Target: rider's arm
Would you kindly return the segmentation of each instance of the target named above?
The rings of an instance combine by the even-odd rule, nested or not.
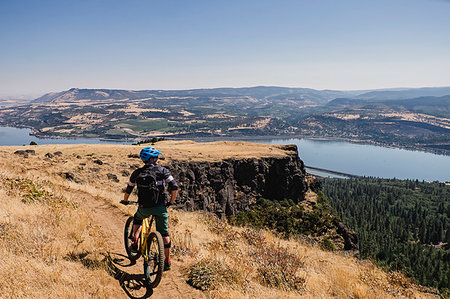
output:
[[[130,195],[133,189],[136,184],[136,178],[137,174],[135,170],[130,177],[130,179],[128,183],[126,189],[125,187],[123,201],[126,202],[127,202]]]
[[[164,168],[165,176],[165,181],[168,185],[168,190],[170,194],[170,204],[173,205],[176,199],[178,192],[178,186],[175,179],[173,177],[166,168],[165,170]]]
[[[126,202],[127,202],[130,195],[130,193],[126,193],[125,191],[123,201]]]
[[[174,189],[176,190],[172,190],[170,193],[170,204],[173,205],[176,199],[178,193],[178,189]]]

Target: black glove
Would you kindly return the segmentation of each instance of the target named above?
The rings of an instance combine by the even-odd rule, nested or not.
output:
[[[120,203],[124,205],[128,205],[130,203],[127,201],[121,200]]]

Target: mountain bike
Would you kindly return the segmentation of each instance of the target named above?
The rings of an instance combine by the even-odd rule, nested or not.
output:
[[[161,234],[157,231],[152,231],[152,225],[154,220],[154,216],[151,216],[143,220],[138,240],[138,246],[137,251],[133,251],[131,247],[133,243],[133,221],[134,217],[130,216],[126,222],[124,232],[124,241],[127,254],[130,260],[135,261],[142,255],[144,262],[144,272],[147,283],[151,288],[155,288],[160,283],[164,268],[164,260],[165,260],[163,240]],[[138,201],[128,201],[127,205],[131,204],[133,205],[137,205]]]

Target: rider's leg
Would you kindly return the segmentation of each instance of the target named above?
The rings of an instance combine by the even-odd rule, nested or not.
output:
[[[154,215],[155,215],[156,223],[156,230],[162,234],[164,246],[165,260],[166,263],[170,263],[170,251],[171,241],[169,236],[168,225],[168,215],[166,207],[156,207],[155,210],[157,210]]]
[[[139,238],[142,226],[141,224],[133,224],[133,235],[132,233],[133,239],[133,243],[136,244],[137,244],[138,238]]]
[[[134,216],[133,225],[132,231],[133,243],[136,247],[137,243],[137,241],[140,235],[141,230],[142,226],[143,219],[146,218],[146,215],[142,215],[141,207],[140,209],[139,207]]]
[[[165,254],[165,261],[170,261],[170,247],[167,247],[167,245],[171,244],[170,239],[170,237],[168,236],[164,237],[163,238],[163,242],[165,246],[165,250],[164,248]]]

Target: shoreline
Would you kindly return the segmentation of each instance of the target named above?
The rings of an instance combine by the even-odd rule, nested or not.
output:
[[[257,141],[293,139],[303,139],[319,141],[330,141],[347,142],[357,144],[380,146],[381,147],[398,149],[428,153],[446,156],[450,156],[450,151],[447,150],[431,149],[424,146],[404,146],[380,143],[376,141],[346,138],[342,137],[326,137],[310,136],[298,134],[294,134],[292,135],[260,135],[238,136],[175,136],[177,135],[169,136],[151,136],[154,137],[163,137],[167,140],[173,139],[174,140],[191,140],[199,142],[230,141],[246,141],[248,142]],[[29,135],[39,139],[50,139],[54,140],[63,139],[71,140],[82,139],[96,139],[101,142],[128,143],[136,143],[147,138],[149,139],[152,137],[123,139],[121,138],[103,138],[100,136],[56,136],[34,131],[32,128],[22,127],[2,126],[5,127],[20,129],[27,129],[31,131]]]

